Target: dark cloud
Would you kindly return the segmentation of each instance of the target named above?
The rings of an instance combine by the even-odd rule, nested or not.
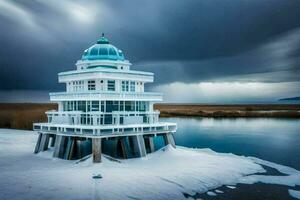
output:
[[[281,35],[268,41],[252,50],[232,56],[228,56],[205,59],[193,60],[162,61],[150,62],[142,62],[137,64],[137,68],[142,68],[149,71],[153,71],[159,74],[164,74],[168,76],[158,76],[158,83],[181,82],[192,83],[202,81],[226,81],[253,82],[259,81],[260,82],[296,82],[300,80],[300,64],[299,60],[300,56],[299,52],[300,46],[300,28]]]
[[[299,0],[274,0],[266,1],[256,0],[248,1],[244,0],[238,1],[232,0],[172,1],[174,0],[161,1],[157,0],[149,1],[140,0],[124,1],[109,0],[105,1],[69,1],[65,0],[37,1],[1,1],[0,6],[0,89],[4,90],[11,89],[55,90],[61,89],[57,81],[57,72],[73,69],[75,62],[80,58],[83,51],[95,42],[101,32],[105,32],[114,44],[125,52],[125,56],[134,64],[133,69],[149,70],[156,72],[158,84],[174,82],[197,82],[211,80],[237,80],[237,78],[246,76],[245,80],[249,81],[252,74],[260,74],[259,79],[251,78],[251,80],[259,80],[263,82],[300,81],[300,77],[294,74],[299,71],[299,51],[300,4]],[[278,76],[279,71],[285,71],[285,76]]]

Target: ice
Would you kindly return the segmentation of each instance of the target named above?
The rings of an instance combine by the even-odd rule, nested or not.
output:
[[[219,190],[215,190],[216,193],[225,193],[223,191]]]
[[[208,190],[207,195],[212,196],[216,196],[217,194],[211,191],[209,191]]]
[[[193,149],[181,147],[174,148],[170,145],[142,159],[114,160],[104,156],[101,164],[93,164],[91,157],[79,162],[52,158],[53,149],[37,154],[33,154],[37,136],[35,132],[31,131],[0,129],[0,199],[11,199],[15,200],[28,199],[62,199],[66,200],[73,199],[162,199],[186,199],[184,193],[193,196],[199,193],[218,193],[216,189],[224,185],[233,188],[238,183],[245,183],[250,184],[259,182],[293,186],[300,185],[300,172],[292,168],[258,159],[222,153],[218,153],[208,149]],[[258,174],[266,171],[262,166],[268,166],[274,168],[287,176],[267,176]],[[299,191],[289,190],[290,195],[297,195]],[[92,178],[101,176],[103,178]]]
[[[295,198],[300,199],[300,191],[296,191],[296,190],[289,189],[288,191],[290,195],[291,196]]]
[[[227,188],[231,189],[235,189],[237,187],[233,186],[228,186],[230,185],[226,186]]]
[[[240,181],[240,183],[249,184],[257,183],[258,182],[269,184],[273,184],[284,185],[293,187],[297,185],[300,185],[300,172],[297,170],[293,168],[274,163],[256,158],[250,157],[250,159],[254,161],[256,163],[270,167],[275,169],[284,174],[286,174],[286,176],[277,176],[257,175],[252,175],[243,177]]]

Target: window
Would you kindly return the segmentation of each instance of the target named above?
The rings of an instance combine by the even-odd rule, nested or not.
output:
[[[135,102],[133,101],[126,101],[125,104],[125,111],[135,111]]]
[[[88,90],[95,90],[96,89],[96,85],[94,80],[90,80],[92,81],[88,81]]]
[[[108,80],[107,85],[107,90],[110,91],[115,91],[115,81],[113,80]]]
[[[148,102],[141,101],[140,103],[139,101],[139,106],[138,110],[141,111],[147,111],[148,109],[148,105],[149,107]]]
[[[108,55],[108,49],[106,48],[100,48],[99,53],[99,55]]]
[[[104,124],[112,124],[112,115],[111,114],[108,114],[104,115]]]
[[[99,101],[92,101],[91,107],[91,111],[99,111]]]
[[[95,47],[91,49],[90,54],[91,55],[98,55],[98,49],[99,48]]]
[[[106,101],[106,112],[120,111],[119,110],[119,101]]]
[[[101,112],[105,112],[105,102],[103,101],[101,101]]]
[[[124,101],[120,101],[120,107],[119,111],[124,111]]]
[[[131,92],[135,92],[135,82],[131,81],[130,84],[130,90]]]
[[[86,101],[78,101],[78,111],[81,111],[85,112],[86,110]]]
[[[63,110],[66,111],[71,111],[75,110],[74,105],[74,101],[64,101],[63,104]]]
[[[73,90],[74,92],[78,92],[83,91],[84,86],[84,82],[82,81],[74,81],[73,84]]]
[[[109,55],[117,56],[115,55],[117,55],[116,51],[112,48],[110,48],[109,51]]]
[[[129,91],[129,81],[122,81],[122,91]]]
[[[106,112],[112,112],[113,110],[113,101],[106,101]]]
[[[87,101],[87,112],[90,112],[91,110],[91,101]]]

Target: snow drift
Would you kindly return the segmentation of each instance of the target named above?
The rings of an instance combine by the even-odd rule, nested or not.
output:
[[[0,199],[186,199],[183,194],[194,195],[198,193],[206,193],[210,195],[217,195],[223,191],[213,189],[226,185],[230,187],[238,183],[252,184],[259,182],[292,186],[300,185],[300,172],[295,169],[255,158],[215,152],[208,149],[192,149],[181,147],[174,148],[168,146],[152,154],[148,154],[146,158],[114,161],[104,157],[101,164],[93,164],[91,159],[80,162],[55,159],[51,157],[52,150],[35,155],[33,151],[37,136],[36,132],[18,130],[0,129]],[[266,171],[262,166],[269,166],[286,175],[282,176],[260,175]],[[299,191],[290,189],[289,194],[295,197],[299,197]]]

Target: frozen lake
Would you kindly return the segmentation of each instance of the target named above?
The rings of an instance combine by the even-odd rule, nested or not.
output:
[[[300,119],[272,119],[260,118],[248,119],[244,118],[232,119],[196,118],[164,118],[165,121],[170,121],[178,123],[178,130],[175,136],[176,143],[181,146],[203,148],[209,148],[217,152],[232,153],[240,155],[252,156],[292,167],[300,170]]]

